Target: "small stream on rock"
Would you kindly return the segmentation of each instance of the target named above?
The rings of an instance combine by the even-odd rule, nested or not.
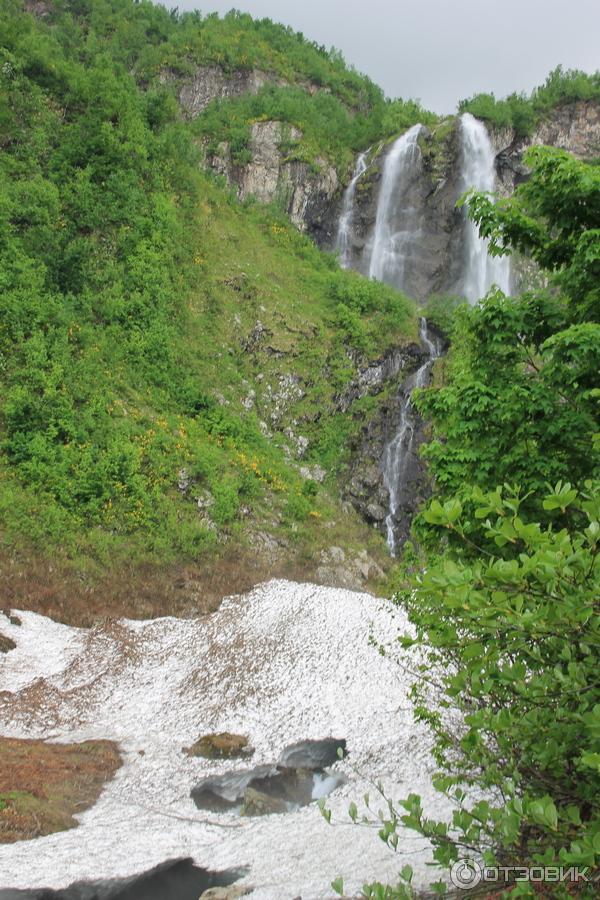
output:
[[[358,155],[353,176],[343,195],[342,208],[339,220],[335,246],[339,254],[341,268],[349,268],[351,264],[351,237],[354,218],[354,203],[357,185],[361,177],[367,169],[367,161],[369,150]]]
[[[385,520],[387,543],[392,556],[396,556],[397,544],[396,534],[397,524],[396,518],[403,500],[412,486],[408,477],[410,461],[419,450],[415,438],[419,415],[412,403],[412,394],[413,390],[427,386],[430,381],[434,362],[441,355],[442,349],[439,339],[429,329],[426,319],[421,317],[419,330],[421,342],[427,353],[426,359],[419,367],[402,385],[399,392],[398,405],[399,410],[397,431],[385,447],[381,463],[384,483],[389,493],[389,511]]]

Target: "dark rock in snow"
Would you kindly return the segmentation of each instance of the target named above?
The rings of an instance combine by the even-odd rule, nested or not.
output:
[[[278,761],[278,766],[283,768],[306,769],[312,771],[321,771],[327,767],[332,765],[339,759],[338,752],[339,748],[346,756],[346,739],[327,738],[320,740],[309,740],[297,742],[286,747],[281,754]]]
[[[146,872],[123,879],[110,879],[92,882],[88,881],[77,882],[64,889],[56,890],[42,888],[27,890],[0,889],[0,900],[197,900],[202,893],[212,887],[227,886],[232,884],[246,873],[242,871],[231,871],[214,872],[195,866],[191,859],[180,859],[165,862]]]
[[[307,740],[290,745],[282,752],[277,766],[262,765],[245,771],[233,771],[220,776],[204,778],[190,793],[198,808],[218,812],[237,812],[241,815],[252,816],[286,812],[307,805],[318,797],[327,795],[344,781],[343,776],[325,773],[324,769],[338,760],[338,748],[345,752],[346,743],[344,739],[327,738],[323,740]]]

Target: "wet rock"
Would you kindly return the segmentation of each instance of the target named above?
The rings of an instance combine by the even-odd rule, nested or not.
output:
[[[348,500],[363,519],[377,528],[382,534],[386,533],[385,521],[388,515],[390,500],[388,491],[383,481],[382,460],[385,447],[397,432],[399,426],[400,410],[405,394],[405,384],[410,384],[410,377],[418,366],[424,362],[426,357],[422,349],[418,347],[418,352],[413,355],[412,364],[403,371],[396,392],[381,403],[378,410],[363,426],[360,433],[351,444],[350,476],[343,487],[343,498]],[[426,423],[415,414],[412,452],[406,462],[405,472],[406,488],[397,508],[395,520],[396,545],[401,548],[410,535],[410,527],[416,511],[430,495],[431,489],[425,463],[420,454],[420,447],[427,437]],[[428,328],[445,352],[447,345],[444,335],[430,323]]]
[[[191,859],[179,859],[165,862],[146,872],[127,878],[77,882],[64,889],[0,890],[0,900],[197,900],[201,893],[213,887],[227,887],[243,876],[246,872],[233,870],[220,872],[214,872],[195,866]]]
[[[327,772],[325,768],[338,760],[337,748],[345,749],[345,740],[332,738],[319,741],[304,741],[288,746],[282,753],[277,765],[262,765],[245,771],[235,770],[224,775],[205,778],[191,791],[191,796],[198,808],[215,812],[235,812],[245,816],[280,814],[307,805],[320,797],[326,796],[346,780],[341,775]]]
[[[355,401],[369,395],[378,394],[391,381],[397,381],[402,372],[408,374],[416,369],[426,358],[422,349],[417,343],[412,343],[400,348],[394,348],[389,351],[379,360],[363,368],[339,396],[335,397],[335,409],[341,412],[346,412]]]
[[[184,748],[184,752],[190,756],[211,759],[228,759],[248,757],[254,753],[254,748],[250,746],[246,736],[224,732],[222,733],[208,734],[201,737],[190,748]]]
[[[319,740],[308,740],[297,742],[287,746],[282,752],[278,761],[278,766],[287,768],[304,769],[312,771],[320,771],[332,765],[339,760],[338,752],[340,749],[345,757],[346,754],[346,739],[327,738]]]
[[[289,808],[288,804],[285,800],[258,790],[254,788],[248,787],[244,793],[243,803],[240,811],[240,815],[245,816],[260,816],[274,814],[279,814],[287,812]]]
[[[230,887],[220,887],[210,888],[201,894],[199,900],[238,900],[250,893],[254,890],[253,886],[234,886]]]
[[[191,796],[198,808],[217,812],[230,811],[242,803],[246,789],[255,783],[277,773],[276,766],[263,765],[247,770],[236,770],[221,776],[214,776],[208,777],[199,782],[197,786],[192,789]]]
[[[7,653],[12,650],[16,649],[16,643],[10,638],[0,633],[0,653]]]

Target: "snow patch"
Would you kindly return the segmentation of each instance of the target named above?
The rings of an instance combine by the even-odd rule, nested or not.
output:
[[[18,645],[4,660],[0,673],[0,727],[4,735],[67,741],[103,738],[119,741],[125,762],[93,808],[81,815],[78,829],[0,847],[0,887],[63,887],[76,880],[128,876],[174,857],[191,856],[199,865],[212,869],[250,867],[244,882],[254,885],[256,900],[279,900],[301,896],[305,900],[332,897],[330,880],[342,874],[350,894],[368,880],[394,880],[406,861],[414,867],[416,883],[426,886],[436,875],[424,864],[431,858],[426,842],[407,832],[395,855],[383,845],[374,830],[352,826],[346,813],[350,800],[358,800],[380,778],[394,798],[420,792],[428,814],[444,816],[448,811],[432,787],[428,732],[413,721],[408,692],[412,680],[393,653],[382,656],[369,640],[371,634],[389,644],[407,622],[391,604],[363,593],[274,580],[243,596],[229,597],[212,616],[190,620],[170,618],[141,622],[125,620],[91,630],[73,629],[32,613],[19,613],[23,625],[7,629]],[[328,799],[336,826],[327,826],[314,804],[285,815],[243,819],[197,811],[189,793],[205,775],[226,773],[232,762],[187,757],[182,751],[202,734],[221,731],[245,734],[256,750],[248,767],[272,762],[293,741],[345,736],[350,757],[333,767],[349,780]]]

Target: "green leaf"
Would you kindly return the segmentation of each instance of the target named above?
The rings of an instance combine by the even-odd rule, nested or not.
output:
[[[331,882],[331,886],[335,893],[343,897],[344,891],[344,882],[342,877],[339,877]]]
[[[413,876],[413,870],[410,865],[406,864],[400,871],[400,878],[404,881],[409,884],[412,882]]]

